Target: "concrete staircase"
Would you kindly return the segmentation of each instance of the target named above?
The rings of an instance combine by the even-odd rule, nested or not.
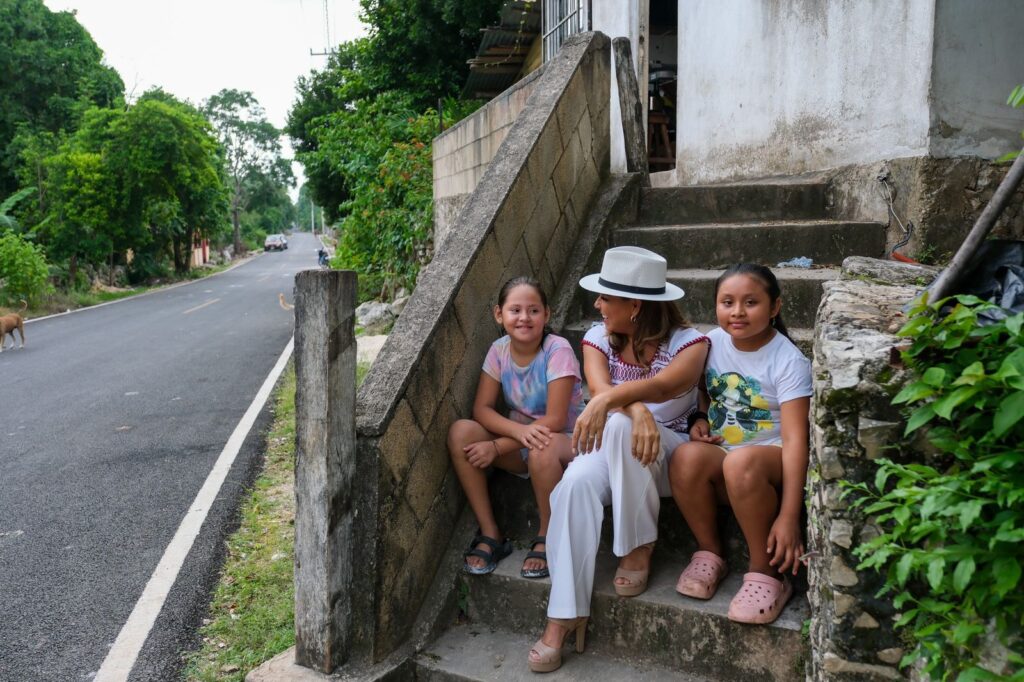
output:
[[[721,511],[721,526],[729,547],[730,574],[713,600],[702,602],[677,595],[674,584],[695,545],[673,501],[662,502],[659,536],[649,589],[637,598],[617,598],[611,583],[617,560],[611,553],[607,532],[599,558],[586,653],[577,656],[567,644],[561,670],[547,677],[559,680],[802,680],[806,643],[801,631],[808,614],[804,584],[775,624],[749,627],[727,620],[728,602],[739,588],[747,560],[745,544],[729,510]],[[771,266],[799,255],[814,259],[813,269],[775,268],[785,299],[783,317],[807,354],[823,281],[838,276],[838,266],[847,255],[883,255],[884,225],[834,219],[828,214],[826,182],[767,181],[740,185],[647,189],[641,192],[636,222],[607,234],[609,245],[639,245],[663,254],[669,260],[669,278],[687,292],[683,307],[688,318],[705,330],[715,326],[713,284],[724,265],[751,260]],[[461,577],[458,599],[464,618],[417,655],[416,680],[537,680],[525,664],[529,649],[544,627],[549,580],[525,580],[518,575],[530,538],[535,534],[536,512],[529,483],[498,472],[492,479],[492,497],[500,526],[521,545],[490,577]],[[594,320],[591,297],[580,292],[563,331],[576,347]],[[594,253],[598,269],[601,254]]]

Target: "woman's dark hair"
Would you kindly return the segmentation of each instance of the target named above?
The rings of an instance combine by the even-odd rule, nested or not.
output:
[[[534,289],[537,293],[545,309],[549,308],[546,295],[539,281],[534,278],[527,276],[517,276],[507,281],[501,288],[498,295],[498,300],[497,304],[499,308],[503,307],[511,291],[516,287],[525,285]],[[553,332],[546,324],[543,331],[541,344],[549,333]]]
[[[635,318],[635,329],[632,338],[632,348],[638,363],[645,367],[649,367],[649,363],[645,362],[641,352],[646,344],[653,341],[659,345],[670,338],[675,328],[685,328],[690,325],[677,306],[673,301],[655,301],[641,300],[641,306]],[[627,335],[612,333],[609,336],[609,343],[613,350],[620,355],[625,348],[627,341]]]
[[[764,287],[770,299],[770,305],[774,306],[781,295],[781,289],[776,277],[770,268],[762,265],[747,263],[737,263],[726,269],[717,279],[715,285],[715,296],[716,300],[721,283],[734,275],[747,275],[759,281]],[[783,321],[781,311],[771,320],[773,327],[784,336],[792,340]]]

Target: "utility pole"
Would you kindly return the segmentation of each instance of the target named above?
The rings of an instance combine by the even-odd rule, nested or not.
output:
[[[324,12],[324,22],[325,30],[326,46],[323,52],[315,52],[310,48],[310,56],[329,56],[335,53],[335,49],[331,47],[330,28],[328,6],[328,0],[323,0]]]

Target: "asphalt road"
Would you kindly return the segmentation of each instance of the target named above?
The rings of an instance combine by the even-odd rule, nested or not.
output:
[[[316,266],[317,241],[310,234],[295,234],[287,251],[268,253],[214,277],[112,304],[27,324],[25,349],[0,352],[0,681],[92,680],[217,458],[292,336],[293,313],[278,306],[279,292],[291,300],[294,273]],[[264,409],[250,432],[132,672],[131,680],[177,680],[182,652],[196,646],[196,633],[223,558],[223,539],[234,527],[239,498],[257,471],[270,410]]]

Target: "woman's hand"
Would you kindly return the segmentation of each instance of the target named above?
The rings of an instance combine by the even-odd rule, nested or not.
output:
[[[709,422],[705,419],[696,419],[689,433],[690,441],[705,442],[718,445],[724,441],[723,437],[719,435],[712,435]]]
[[[473,466],[480,469],[485,469],[491,466],[493,462],[498,456],[498,452],[496,442],[491,440],[485,440],[469,444],[463,448],[468,462]]]
[[[517,438],[526,448],[530,449],[543,450],[545,446],[550,443],[552,434],[551,429],[544,425],[535,422],[528,425],[524,425],[520,430]]]
[[[574,453],[587,453],[600,448],[608,413],[607,398],[599,394],[590,400],[576,421],[572,436],[572,448]]]
[[[656,422],[650,410],[641,403],[634,403],[629,410],[629,414],[632,420],[631,439],[632,454],[643,466],[647,466],[656,460],[660,451],[660,433]]]
[[[797,574],[800,564],[799,558],[804,554],[805,550],[798,521],[784,516],[780,515],[772,525],[768,536],[767,551],[772,557],[768,563],[781,573],[786,573],[791,567],[793,576]]]

